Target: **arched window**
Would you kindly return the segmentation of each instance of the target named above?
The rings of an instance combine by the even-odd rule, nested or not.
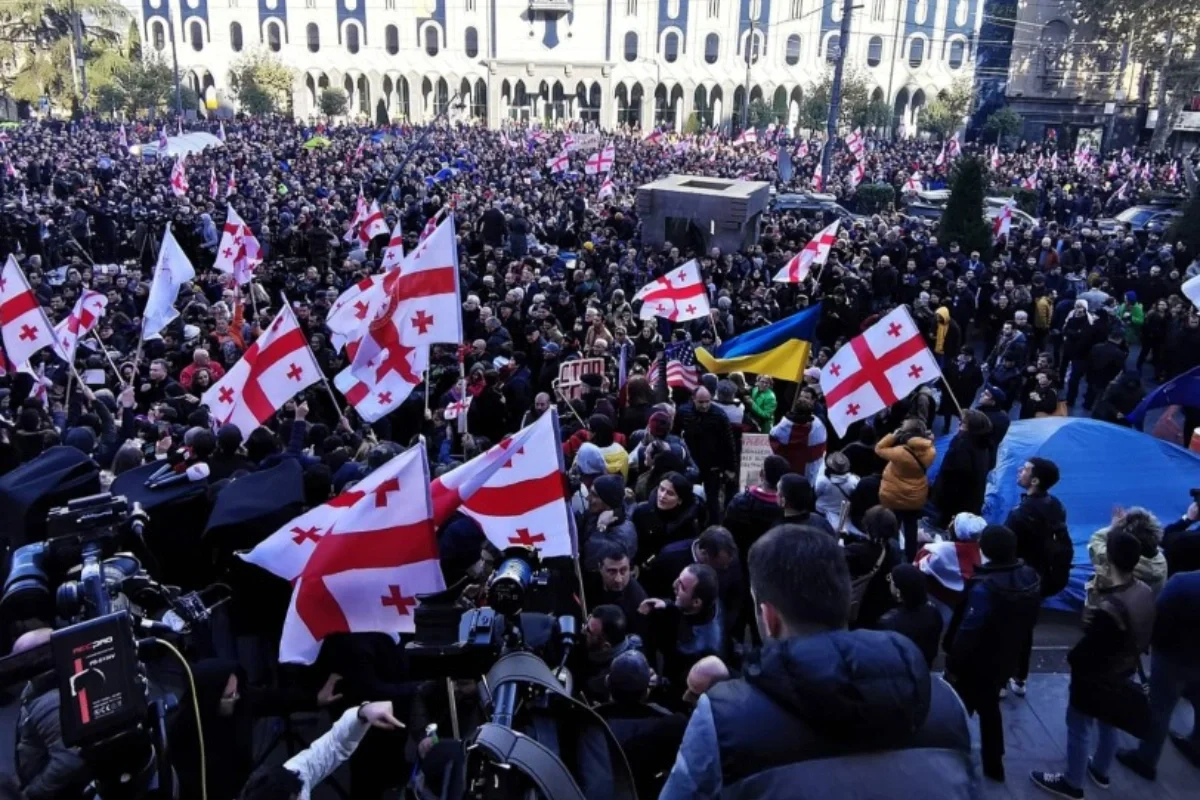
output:
[[[357,25],[350,24],[346,28],[346,47],[349,53],[354,54],[358,53],[360,48],[359,31]]]
[[[309,23],[306,27],[306,31],[307,47],[309,52],[316,53],[320,50],[320,36],[318,24],[313,23]]]
[[[386,52],[390,55],[396,55],[399,50],[399,39],[398,28],[394,25],[388,25],[385,29],[385,46]]]
[[[673,63],[678,59],[679,49],[679,39],[678,34],[672,31],[667,34],[664,41],[664,59],[669,63]]]
[[[955,39],[950,44],[948,63],[951,69],[956,70],[961,69],[966,57],[966,44],[964,40],[960,39]]]
[[[242,27],[239,23],[235,22],[230,24],[230,35],[231,47],[234,52],[238,52],[242,51],[244,44]]]
[[[269,49],[273,52],[279,52],[281,49],[281,32],[279,24],[273,21],[267,24],[267,36]]]
[[[637,60],[638,54],[638,37],[635,31],[628,31],[624,38],[624,57],[627,62],[632,62]]]
[[[911,68],[917,68],[921,66],[924,59],[925,39],[918,37],[911,40],[909,48],[909,64]]]
[[[192,48],[196,51],[201,51],[203,48],[203,32],[202,27],[199,21],[194,20],[189,23],[189,34],[191,41]]]
[[[151,24],[152,38],[154,49],[160,51],[165,48],[165,28],[163,24],[160,20],[156,20]]]
[[[883,44],[883,39],[879,36],[874,36],[869,40],[867,56],[867,62],[868,66],[873,67],[877,66],[882,62]]]
[[[706,36],[705,43],[705,50],[704,59],[707,64],[714,64],[718,61],[719,55],[719,36],[715,33],[710,33]]]
[[[425,40],[425,50],[428,56],[436,56],[440,49],[438,31],[435,25],[430,25],[425,30],[424,38]]]
[[[796,65],[800,59],[801,49],[801,40],[798,34],[793,34],[788,37],[786,44],[785,59],[786,64],[790,66]]]
[[[826,41],[825,54],[825,58],[828,63],[833,63],[837,61],[840,51],[840,34],[832,34]]]
[[[465,32],[465,49],[467,57],[474,58],[478,56],[479,47],[478,44],[478,33],[476,28],[472,27],[468,27]]]

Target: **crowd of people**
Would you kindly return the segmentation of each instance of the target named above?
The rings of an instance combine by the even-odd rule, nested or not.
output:
[[[1024,494],[1003,525],[983,522],[984,486],[1011,420],[1080,413],[1120,425],[1152,386],[1200,365],[1200,312],[1180,290],[1200,269],[1198,255],[1159,234],[1099,226],[1149,190],[1185,190],[1187,165],[1158,154],[1072,154],[1047,141],[999,151],[965,144],[960,158],[985,158],[993,193],[1033,181],[1036,224],[1016,224],[991,254],[967,250],[900,203],[844,225],[825,265],[802,284],[773,283],[771,277],[830,220],[769,209],[754,245],[732,254],[686,242],[642,244],[635,189],[669,173],[770,180],[780,195],[808,188],[821,151],[815,140],[786,182],[776,173],[780,147],[794,153],[798,140],[604,134],[615,146],[611,197],[596,197],[605,175],[584,175],[582,151],[564,175],[546,169],[568,132],[444,125],[373,130],[261,120],[222,125],[224,143],[183,160],[190,189],[172,192],[170,160],[119,153],[118,136],[152,144],[158,128],[87,123],[27,123],[7,134],[0,248],[15,255],[52,324],[65,318],[85,289],[105,294],[108,310],[77,353],[78,376],[47,351],[0,377],[0,477],[61,444],[90,455],[107,483],[185,444],[207,463],[213,496],[249,474],[292,458],[304,469],[304,505],[320,505],[419,441],[439,475],[556,409],[579,534],[583,646],[572,666],[581,695],[604,717],[623,747],[641,797],[796,797],[795,787],[897,798],[925,796],[976,797],[982,775],[1004,781],[1002,697],[1025,695],[1038,608],[1066,586],[1073,553],[1054,462],[1031,458],[1017,478]],[[225,641],[194,663],[202,732],[180,713],[175,747],[182,796],[199,796],[197,736],[205,740],[209,798],[303,797],[348,757],[354,798],[373,798],[405,783],[438,744],[427,723],[449,730],[446,700],[409,676],[403,652],[388,635],[348,634],[329,638],[317,666],[278,677]],[[1151,781],[1167,737],[1200,768],[1200,727],[1183,737],[1167,727],[1178,698],[1200,699],[1200,513],[1195,502],[1167,526],[1139,507],[1119,512],[1087,547],[1094,569],[1080,642],[1072,649],[1067,770],[1032,774],[1035,783],[1062,797],[1083,798],[1085,779],[1105,788],[1114,760]],[[254,432],[218,423],[200,398],[268,327],[285,295],[327,379],[349,364],[324,322],[340,292],[378,271],[385,235],[365,245],[344,239],[360,193],[379,200],[390,230],[398,222],[411,250],[429,221],[450,208],[457,233],[464,341],[436,347],[426,382],[396,411],[369,425],[321,385],[306,390]],[[952,390],[931,383],[840,437],[828,423],[819,372],[837,348],[898,304],[907,305]],[[672,343],[706,348],[820,302],[822,310],[809,365],[797,365],[798,384],[738,373],[672,381],[652,365]],[[91,778],[86,762],[56,741],[54,683],[33,681],[24,692],[16,777],[26,798],[74,797]],[[312,750],[273,770],[254,770],[249,738],[259,717],[326,708],[345,712]],[[863,183],[903,188],[916,171],[931,189],[945,184],[954,165],[939,142],[868,139]],[[697,258],[714,312],[689,324],[642,318],[631,299],[646,282]],[[159,244],[167,223],[197,272],[178,297],[179,320],[145,343],[139,333]],[[445,582],[480,578],[498,556],[471,519],[459,514],[437,533]],[[248,224],[264,250],[252,283],[240,288],[212,268],[228,202]],[[737,485],[743,434],[768,434],[773,451],[750,486]],[[854,211],[853,153],[838,143],[824,188]],[[560,365],[585,357],[604,360],[570,399],[558,387]],[[456,690],[460,720],[481,714],[478,687],[461,681]],[[49,619],[17,637],[16,651],[45,642]],[[1200,426],[1200,409],[1183,408],[1182,443]],[[980,759],[974,755],[965,712],[980,715]],[[952,437],[934,476],[937,424]],[[1117,729],[1141,739],[1135,751],[1117,748]]]

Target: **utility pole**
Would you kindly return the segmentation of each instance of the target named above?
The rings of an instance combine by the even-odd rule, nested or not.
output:
[[[894,99],[892,94],[896,67],[898,58],[903,56],[902,47],[900,39],[900,26],[907,5],[902,4],[897,5],[895,25],[891,48],[891,54],[887,90],[886,101],[891,107],[894,115]],[[895,136],[894,116],[891,123],[888,127],[888,136],[889,140]]]
[[[166,0],[166,13],[168,28],[168,33],[170,40],[173,66],[176,110],[178,119],[182,119],[183,115],[181,87],[177,51],[176,38],[170,0]]]
[[[838,134],[838,121],[842,99],[842,88],[844,69],[849,41],[854,0],[843,0],[843,15],[838,43],[839,49],[835,66],[831,91],[829,115],[827,126],[827,137],[823,149],[821,161],[822,176],[827,180],[830,175],[830,164],[833,146]]]
[[[80,14],[76,10],[74,0],[70,2],[70,12],[72,20],[73,48],[73,55],[75,59],[75,67],[78,71],[78,76],[81,99],[81,106],[86,104],[88,92],[82,34],[82,27]]]
[[[1168,74],[1171,62],[1175,33],[1175,19],[1172,15],[1167,31],[1162,66],[1160,72],[1155,101],[1157,109],[1157,119],[1151,142],[1151,148],[1153,152],[1159,152],[1164,148],[1169,135],[1168,126],[1171,122],[1171,114],[1167,106],[1166,99]]]
[[[749,33],[746,42],[746,75],[744,91],[744,103],[742,111],[741,130],[748,130],[750,117],[749,113],[751,86],[751,71],[755,41],[756,19],[751,19]]]

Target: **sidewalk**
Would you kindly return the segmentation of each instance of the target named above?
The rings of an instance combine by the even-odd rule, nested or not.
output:
[[[1033,785],[1029,778],[1029,771],[1037,770],[1056,772],[1065,770],[1067,735],[1065,717],[1068,696],[1069,674],[1042,673],[1029,675],[1027,698],[1018,698],[1010,694],[1001,704],[1004,723],[1006,753],[1004,762],[1007,780],[1004,786],[984,778],[984,797],[988,800],[1028,800],[1053,797]],[[1106,797],[1115,800],[1192,800],[1200,796],[1200,772],[1182,757],[1168,739],[1159,763],[1157,782],[1145,781],[1118,763],[1114,763],[1111,772],[1111,787],[1107,792],[1090,783],[1083,788],[1088,797]],[[1192,718],[1189,704],[1181,701],[1171,727],[1176,733],[1189,731]],[[1133,746],[1137,740],[1120,732],[1121,747]],[[978,726],[976,717],[971,722],[974,745],[978,752]]]

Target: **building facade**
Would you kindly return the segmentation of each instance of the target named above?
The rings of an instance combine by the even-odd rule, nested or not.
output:
[[[1136,144],[1139,128],[1145,117],[1145,103],[1151,89],[1148,73],[1131,59],[1122,60],[1120,43],[1104,41],[1095,26],[1075,21],[1073,1],[1014,3],[1015,18],[1005,94],[1008,105],[1023,117],[1022,139],[1042,142],[1052,134],[1065,146],[1082,139],[1099,146],[1101,139],[1105,148]]]
[[[693,113],[704,127],[736,122],[745,103],[749,52],[749,97],[772,104],[796,122],[804,96],[820,81],[838,54],[842,4],[834,0],[666,0],[137,0],[145,52],[158,52],[169,61],[174,43],[183,79],[198,90],[230,96],[231,67],[245,53],[265,49],[296,71],[292,111],[299,117],[317,116],[321,88],[340,85],[351,98],[351,114],[377,121],[404,119],[419,123],[443,114],[499,125],[505,120],[584,120],[608,128],[623,125],[680,129]],[[960,78],[971,79],[984,0],[863,0],[855,11],[846,64],[868,80],[873,99],[888,101],[906,132],[915,131],[921,107]]]

